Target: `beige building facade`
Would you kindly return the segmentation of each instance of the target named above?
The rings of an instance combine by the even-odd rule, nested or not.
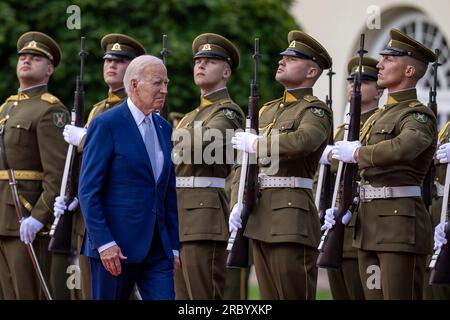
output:
[[[406,1],[386,0],[298,0],[293,3],[291,12],[302,29],[316,38],[326,47],[333,59],[333,70],[336,74],[333,79],[333,105],[335,117],[335,125],[341,123],[348,108],[345,95],[347,64],[350,58],[358,53],[360,34],[365,32],[365,46],[369,56],[379,59],[379,53],[385,46],[389,40],[389,32],[390,28],[396,28],[406,33],[433,50],[438,47],[442,52],[439,60],[443,65],[439,67],[438,76],[438,87],[437,98],[440,128],[450,117],[450,53],[449,49],[450,33],[450,0],[412,0]],[[429,90],[433,77],[433,73],[430,66],[426,75],[417,85],[419,98],[423,103],[428,104]],[[324,100],[328,92],[328,81],[325,71],[315,88],[315,94]],[[384,104],[386,100],[385,96],[381,98],[380,104]]]

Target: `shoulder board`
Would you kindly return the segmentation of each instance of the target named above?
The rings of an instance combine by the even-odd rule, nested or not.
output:
[[[41,95],[41,100],[42,100],[50,104],[55,104],[60,103],[60,100],[56,97],[53,95],[49,93],[45,93]]]
[[[309,95],[307,95],[303,97],[304,100],[310,103],[312,102],[319,101],[319,99],[315,96]]]
[[[97,103],[92,106],[94,107],[98,107],[103,105],[105,101],[106,100],[102,100]]]
[[[424,105],[420,102],[418,101],[414,101],[410,103],[409,102],[409,107],[415,107],[422,106]]]
[[[11,101],[17,101],[18,99],[18,95],[10,95],[12,96],[8,97],[5,103]]]
[[[233,104],[233,101],[230,99],[224,99],[220,101],[219,104],[220,105],[229,104]]]

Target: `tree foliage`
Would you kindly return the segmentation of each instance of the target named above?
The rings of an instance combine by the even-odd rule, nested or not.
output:
[[[80,0],[66,1],[44,0],[1,0],[0,5],[0,39],[1,73],[4,79],[0,83],[0,98],[4,99],[17,91],[18,83],[15,72],[17,57],[16,42],[22,33],[33,30],[47,33],[57,40],[63,52],[62,62],[50,81],[50,91],[59,97],[69,108],[72,104],[75,80],[79,67],[78,51],[80,34],[86,36],[86,46],[89,53],[85,74],[86,106],[88,107],[106,96],[107,88],[102,76],[102,51],[100,47],[100,39],[107,33],[124,33],[139,39],[145,46],[149,54],[160,56],[163,32],[168,35],[169,51],[168,66],[170,82],[169,91],[170,111],[187,112],[199,103],[199,92],[193,83],[192,74],[193,64],[191,46],[192,40],[201,33],[208,32],[218,33],[232,40],[240,50],[241,64],[229,80],[229,88],[232,98],[245,109],[249,93],[249,85],[253,72],[252,54],[255,36],[260,38],[262,58],[260,68],[260,92],[262,102],[280,96],[282,88],[274,79],[280,52],[286,48],[288,30],[299,29],[289,12],[292,0],[132,0]],[[66,10],[69,5],[78,5],[81,11],[81,30],[69,30],[65,24],[70,15]]]

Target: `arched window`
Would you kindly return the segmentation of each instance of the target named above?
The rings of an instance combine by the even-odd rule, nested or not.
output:
[[[437,25],[432,22],[426,15],[420,12],[414,11],[407,12],[403,11],[400,15],[396,15],[391,21],[384,23],[369,51],[375,57],[386,45],[390,40],[389,31],[392,27],[398,29],[412,37],[434,51],[437,47],[441,52],[439,61],[442,65],[439,67],[437,77],[437,93],[438,115],[438,128],[442,127],[450,118],[450,51],[448,47],[448,43],[444,36],[440,31]],[[419,82],[417,86],[418,99],[424,104],[428,104],[430,86],[432,85],[434,76],[431,63],[426,74]],[[385,97],[382,97],[381,102],[386,101]]]

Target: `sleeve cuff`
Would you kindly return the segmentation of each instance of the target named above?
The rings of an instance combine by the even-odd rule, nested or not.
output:
[[[179,257],[179,250],[172,250],[173,254],[175,257]]]
[[[99,253],[100,253],[109,248],[116,245],[116,243],[117,242],[113,241],[111,242],[110,242],[101,246],[98,248],[97,249]]]

